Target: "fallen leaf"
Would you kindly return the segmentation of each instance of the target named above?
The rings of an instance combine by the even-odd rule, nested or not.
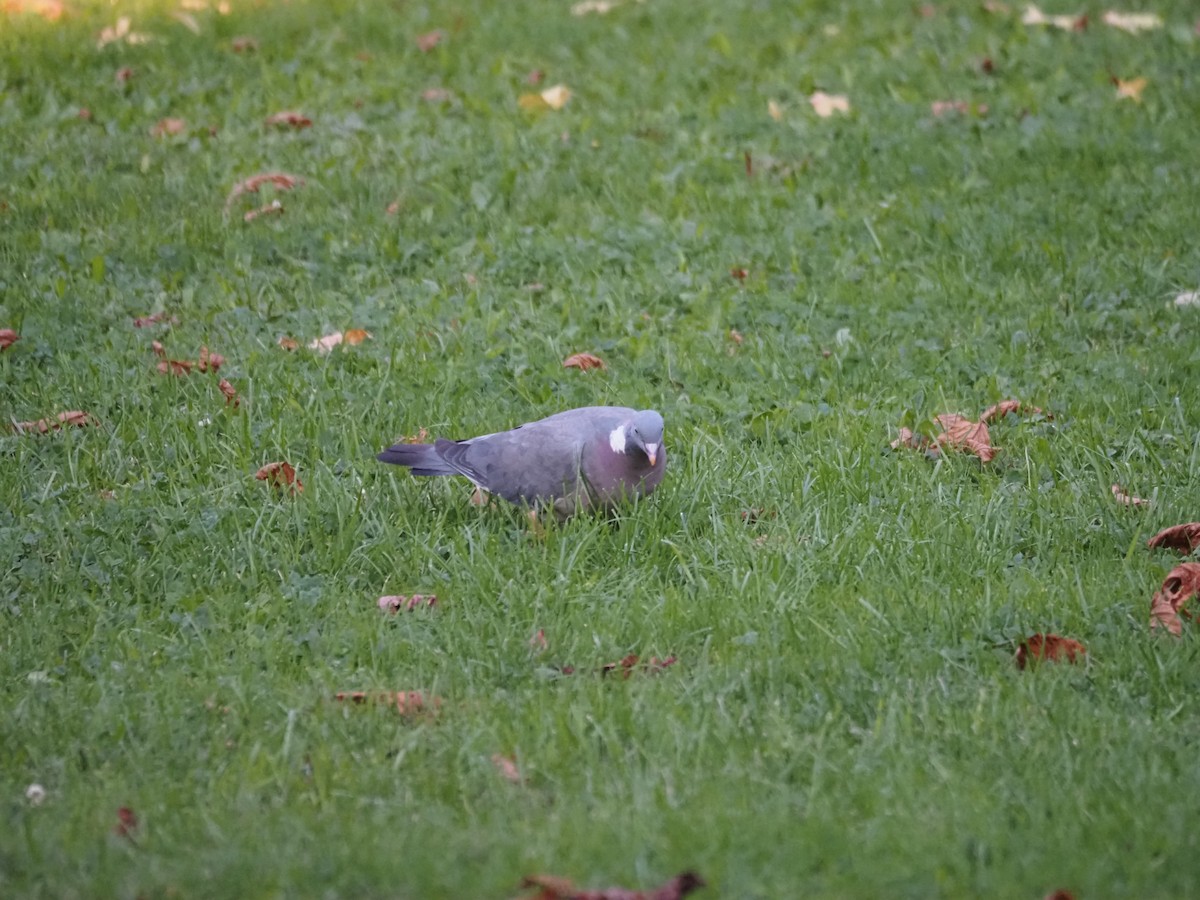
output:
[[[240,407],[240,400],[234,387],[226,379],[221,379],[218,384],[218,387],[226,399],[226,404],[231,405],[235,408]]]
[[[265,481],[273,488],[286,489],[289,494],[294,495],[303,492],[303,484],[297,476],[294,467],[287,462],[273,462],[263,466],[256,472],[255,479]]]
[[[435,713],[442,705],[441,697],[427,696],[418,691],[374,692],[352,691],[354,692],[338,692],[335,696],[336,701],[348,701],[355,704],[363,704],[370,701],[389,706],[394,705],[402,717],[426,712]]]
[[[443,88],[428,88],[421,92],[421,99],[428,102],[440,103],[451,102],[457,99],[453,91]]]
[[[1135,506],[1150,505],[1150,500],[1129,495],[1121,485],[1114,483],[1111,487],[1111,491],[1117,502],[1127,506]]]
[[[151,315],[140,317],[136,317],[132,320],[135,328],[144,328],[156,324],[166,324],[171,325],[178,324],[178,319],[174,316],[165,312],[160,312]]]
[[[1015,657],[1015,663],[1019,669],[1025,669],[1030,660],[1044,660],[1059,661],[1064,660],[1073,663],[1086,654],[1086,648],[1078,641],[1052,634],[1045,635],[1037,633],[1020,642]]]
[[[1110,10],[1103,14],[1102,21],[1109,26],[1134,34],[1147,30],[1153,30],[1163,27],[1164,22],[1157,13],[1126,13]]]
[[[1045,413],[1041,408],[1025,404],[1018,400],[1008,399],[994,405],[985,410],[981,416],[981,421],[986,423],[1005,418],[1009,414],[1045,415],[1046,419],[1053,419],[1053,415]]]
[[[835,112],[848,113],[850,109],[849,99],[844,95],[838,95],[828,94],[822,91],[817,91],[808,97],[811,106],[818,116],[824,118],[832,116]]]
[[[342,343],[344,339],[344,335],[340,332],[335,332],[313,340],[308,345],[309,349],[313,349],[320,353],[327,353]]]
[[[299,348],[299,342],[289,336],[281,336],[277,342],[281,348],[287,351],[293,351]]]
[[[1200,592],[1200,563],[1188,562],[1179,565],[1170,571],[1164,580],[1160,589],[1153,595],[1151,603],[1151,631],[1160,627],[1166,628],[1170,634],[1178,636],[1182,634],[1182,617],[1192,619],[1191,613],[1182,607]]]
[[[1200,547],[1200,522],[1189,523],[1176,525],[1162,530],[1152,537],[1147,543],[1149,548],[1165,548],[1178,550],[1186,554]]]
[[[244,213],[243,218],[243,222],[250,222],[262,216],[271,215],[281,215],[285,210],[280,200],[274,199],[269,203],[258,208],[250,210]]]
[[[768,99],[768,115],[773,121],[778,122],[782,121],[784,114],[781,106],[775,99]]]
[[[1139,104],[1142,100],[1142,94],[1148,84],[1148,79],[1144,77],[1139,77],[1128,80],[1114,79],[1116,87],[1116,99],[1130,99]]]
[[[524,79],[527,84],[534,86],[541,84],[545,77],[544,71],[540,69],[534,69],[529,71]]]
[[[543,629],[539,629],[529,641],[529,646],[534,652],[539,653],[546,651],[548,648],[548,642]]]
[[[89,121],[94,117],[90,109],[82,106],[77,113],[78,118],[85,121]]]
[[[225,202],[225,208],[227,212],[234,201],[243,194],[257,193],[264,184],[270,184],[280,190],[290,190],[305,184],[302,178],[282,172],[267,172],[251,176],[235,184],[228,195]]]
[[[573,367],[585,371],[592,369],[607,369],[607,366],[601,358],[589,353],[577,353],[567,357],[563,362],[563,367]]]
[[[408,444],[416,444],[425,443],[429,435],[428,429],[421,427],[416,434],[402,437],[400,442]]]
[[[139,821],[137,815],[131,808],[122,806],[117,811],[117,822],[113,827],[113,833],[119,836],[132,840],[139,825]]]
[[[1173,302],[1175,307],[1180,308],[1192,306],[1200,306],[1200,291],[1189,291],[1178,293]]]
[[[176,135],[182,133],[186,128],[186,120],[179,118],[163,118],[150,129],[151,136],[158,138],[171,135]]]
[[[943,117],[952,112],[965,115],[970,112],[970,105],[965,101],[957,100],[948,100],[946,101],[933,101],[931,104],[931,111],[934,116],[939,118]]]
[[[50,431],[59,429],[64,426],[84,427],[98,424],[96,419],[88,413],[76,410],[58,413],[53,419],[41,419],[34,422],[22,422],[14,423],[13,427],[18,433],[35,432],[44,434]]]
[[[202,346],[200,350],[198,366],[199,371],[203,373],[210,370],[215,373],[223,365],[225,361],[224,357],[219,354],[211,353],[206,346]]]
[[[681,900],[693,891],[705,886],[704,880],[694,872],[688,871],[672,878],[659,887],[645,891],[641,891],[615,887],[606,889],[589,890],[576,888],[570,880],[559,876],[541,874],[525,876],[520,885],[521,889],[536,888],[538,893],[529,896],[526,900]]]
[[[445,40],[446,35],[444,31],[439,29],[419,35],[416,39],[416,43],[421,52],[428,53]]]
[[[674,655],[661,660],[654,656],[642,663],[639,656],[635,654],[630,654],[618,661],[606,664],[600,668],[601,675],[605,676],[613,672],[620,672],[623,679],[627,679],[636,672],[642,672],[648,674],[655,674],[678,662]]]
[[[190,374],[194,366],[193,362],[185,360],[163,359],[157,365],[157,371],[163,374],[171,374],[177,376],[182,376]]]
[[[728,333],[728,338],[736,345],[741,346],[744,342],[744,336],[737,329],[730,329]]]
[[[117,22],[112,26],[105,27],[100,33],[97,40],[97,48],[101,49],[111,43],[123,41],[128,44],[133,45],[145,44],[150,40],[150,36],[130,30],[132,23],[130,17],[124,16],[118,18]]]
[[[898,437],[889,445],[893,449],[899,449],[904,448],[924,451],[932,455],[939,455],[939,448],[927,437],[915,434],[912,430],[902,426],[898,431]]]
[[[1028,25],[1046,25],[1069,31],[1082,31],[1087,28],[1088,20],[1087,15],[1048,15],[1042,12],[1036,5],[1030,4],[1026,8],[1022,16],[1022,23]]]
[[[511,757],[498,754],[491,755],[491,761],[499,774],[504,779],[515,784],[524,784],[525,780],[521,774],[515,762]]]
[[[372,332],[361,329],[349,329],[344,334],[344,341],[349,345],[357,345],[363,343],[365,340],[373,338]]]
[[[385,612],[396,613],[402,610],[411,611],[421,607],[434,607],[437,602],[437,596],[433,594],[414,594],[409,596],[399,595],[391,595],[381,596],[378,601],[379,608]]]
[[[565,86],[560,84],[548,88],[538,93],[529,93],[521,95],[518,100],[519,106],[523,109],[532,111],[548,109],[559,110],[571,99],[571,91]]]
[[[264,124],[268,126],[289,127],[297,129],[310,128],[313,124],[312,119],[299,112],[290,110],[284,110],[271,115],[264,120]]]
[[[944,431],[935,437],[934,442],[941,446],[973,453],[984,463],[991,461],[998,451],[991,445],[989,432],[986,423],[982,422],[977,423],[957,414],[943,414],[934,418],[937,423]]]
[[[605,15],[620,5],[620,0],[581,0],[571,7],[571,14],[575,16],[582,16],[590,14]]]
[[[245,53],[259,50],[259,43],[256,38],[249,36],[236,36],[231,41],[231,49],[236,53]]]
[[[12,329],[0,329],[0,351],[5,350],[20,339],[18,333]]]
[[[134,70],[129,67],[120,67],[114,74],[114,80],[120,85],[126,85],[134,76]]]
[[[749,274],[749,270],[743,267],[735,267],[730,270],[731,277],[739,281],[745,281]]]

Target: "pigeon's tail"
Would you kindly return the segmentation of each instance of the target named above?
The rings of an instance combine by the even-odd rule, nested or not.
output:
[[[413,475],[422,476],[437,476],[458,474],[456,470],[445,462],[438,454],[434,444],[411,444],[399,443],[379,453],[376,458],[381,462],[408,467]]]

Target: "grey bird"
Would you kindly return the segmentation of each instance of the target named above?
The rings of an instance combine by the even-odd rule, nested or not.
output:
[[[651,494],[662,480],[667,460],[663,442],[664,422],[659,412],[619,407],[584,407],[570,410],[505,431],[459,441],[440,438],[433,444],[397,444],[376,455],[381,462],[408,467],[414,476],[463,475],[481,489],[535,510],[550,509],[562,520],[586,508],[610,508],[622,499]]]

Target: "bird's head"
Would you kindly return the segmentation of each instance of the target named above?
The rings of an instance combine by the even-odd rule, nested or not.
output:
[[[650,464],[654,466],[662,447],[664,428],[664,422],[662,417],[658,412],[651,410],[637,412],[632,418],[625,428],[627,444],[636,448],[645,454]]]

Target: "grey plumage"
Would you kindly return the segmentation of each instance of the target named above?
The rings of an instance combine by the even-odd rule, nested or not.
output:
[[[560,518],[592,506],[608,508],[624,497],[650,494],[662,479],[666,465],[662,417],[655,411],[639,411],[622,407],[584,407],[560,413],[510,430],[459,441],[439,439],[433,444],[397,444],[377,455],[379,461],[408,467],[417,476],[463,475],[481,488],[518,505],[553,509]]]

